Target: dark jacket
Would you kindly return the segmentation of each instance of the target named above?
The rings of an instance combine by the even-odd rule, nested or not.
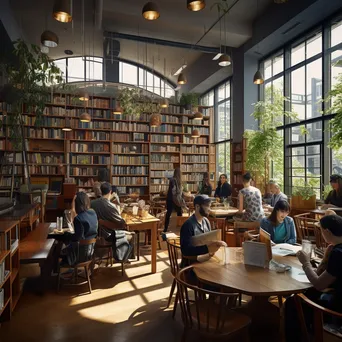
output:
[[[284,220],[285,227],[286,231],[286,236],[284,242],[285,243],[291,244],[295,244],[296,242],[296,231],[293,219],[291,217],[287,216]],[[275,230],[276,228],[271,221],[267,218],[263,218],[260,223],[260,227],[271,235],[271,240],[274,241]]]
[[[225,198],[230,197],[232,194],[232,189],[231,185],[227,182],[222,185],[222,184],[216,188],[214,197]]]
[[[209,183],[209,185],[206,185],[203,181],[200,183],[199,190],[199,194],[205,194],[209,196],[213,195],[212,194],[212,187]]]
[[[331,190],[328,195],[326,199],[325,198],[325,203],[327,204],[331,204],[338,207],[342,207],[342,197],[338,195],[338,194],[335,190]]]

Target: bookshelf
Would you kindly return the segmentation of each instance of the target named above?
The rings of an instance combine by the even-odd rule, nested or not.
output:
[[[2,221],[0,228],[0,322],[11,319],[11,315],[19,300],[21,293],[21,285],[19,275],[20,260],[19,257],[19,236],[20,232],[19,227],[19,221]]]
[[[35,114],[24,112],[24,131],[28,154],[28,160],[31,182],[40,181],[45,175],[45,181],[51,183],[51,179],[74,178],[78,189],[90,190],[97,178],[97,168],[108,167],[112,184],[117,186],[121,195],[137,192],[146,197],[168,189],[168,176],[172,175],[175,168],[180,167],[183,172],[183,178],[190,191],[195,192],[204,172],[209,172],[209,163],[212,171],[216,163],[208,154],[215,155],[215,146],[210,144],[210,120],[193,120],[191,114],[182,114],[181,106],[173,105],[161,110],[162,126],[152,129],[149,124],[150,113],[142,113],[138,116],[113,115],[114,99],[95,95],[86,105],[87,110],[92,116],[92,121],[88,123],[80,122],[78,118],[85,108],[82,104],[74,103],[70,95],[55,94],[46,105],[40,126],[35,128],[36,119]],[[0,102],[0,118],[4,123],[0,136],[0,150],[12,151],[11,145],[6,137],[6,121],[4,113],[10,113],[12,107]],[[17,174],[16,188],[20,186],[23,173],[23,161],[20,153],[17,152],[15,170]],[[11,160],[10,158],[6,175],[2,179],[1,187],[10,186]],[[207,119],[213,116],[213,107],[202,107]],[[66,117],[70,120],[71,132],[62,131]],[[191,138],[192,129],[200,130],[201,137],[196,139]]]
[[[247,142],[244,138],[241,142],[233,143],[231,145],[231,183],[233,191],[233,197],[237,197],[239,190],[241,190],[243,186],[242,183],[242,177],[246,170],[245,166],[246,162],[247,148]]]

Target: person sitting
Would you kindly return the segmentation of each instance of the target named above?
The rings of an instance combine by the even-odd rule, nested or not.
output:
[[[342,178],[339,174],[335,174],[330,176],[330,183],[333,189],[330,191],[326,199],[325,198],[325,203],[324,207],[326,208],[333,207],[342,207]]]
[[[183,256],[182,261],[182,265],[183,267],[189,264],[191,264],[191,260],[197,260],[197,256],[208,254],[212,257],[221,246],[226,246],[226,243],[222,241],[211,241],[206,244],[199,246],[194,246],[192,241],[192,237],[205,233],[210,232],[211,228],[210,223],[208,219],[211,199],[206,195],[197,195],[194,200],[194,206],[195,212],[182,226],[180,232],[180,237],[181,251]]]
[[[288,197],[282,191],[281,193],[280,187],[278,183],[274,181],[270,181],[269,183],[270,187],[270,191],[272,194],[272,195],[270,203],[271,207],[274,208],[277,202],[280,201],[284,201],[288,202]]]
[[[203,179],[199,186],[198,193],[199,194],[205,194],[209,196],[211,196],[212,192],[212,186],[209,180],[209,174],[210,173],[207,172],[203,173]]]
[[[239,220],[251,222],[252,221],[261,221],[264,216],[264,211],[262,205],[262,196],[260,190],[252,186],[251,185],[252,178],[251,174],[247,172],[247,173],[243,175],[243,188],[239,192],[239,213],[243,215],[239,216],[235,216],[233,220]],[[244,208],[246,210],[243,212]]]
[[[74,234],[71,235],[71,242],[66,248],[62,250],[62,262],[71,265],[80,262],[89,260],[94,247],[90,245],[79,246],[78,243],[81,240],[90,240],[97,237],[98,231],[98,220],[95,211],[90,208],[90,200],[86,193],[82,192],[78,192],[73,199],[72,204],[71,213],[74,229]]]
[[[271,240],[275,243],[283,243],[296,244],[296,232],[294,222],[292,218],[288,216],[290,212],[290,207],[287,201],[277,201],[270,216],[267,219],[266,217],[261,220],[260,227],[271,235]]]
[[[214,197],[219,198],[220,198],[221,202],[224,198],[227,198],[231,196],[232,194],[232,188],[230,184],[228,183],[226,174],[221,174],[215,191]]]
[[[308,298],[331,310],[337,311],[342,313],[342,270],[341,266],[342,260],[342,217],[335,215],[328,215],[320,218],[320,225],[323,237],[325,241],[333,246],[328,259],[325,270],[319,274],[311,264],[310,256],[302,251],[297,252],[297,256],[309,281],[314,287],[314,289],[307,290],[305,294]],[[293,297],[289,297],[286,301],[285,306],[285,329],[286,341],[296,342],[301,341],[299,321],[297,312]],[[304,316],[308,318],[312,317],[312,313],[309,308],[305,308]],[[322,291],[328,288],[333,288],[333,293],[322,293]]]
[[[105,182],[109,182],[109,170],[106,168],[100,168],[98,171],[97,180],[93,185],[93,191],[95,195],[96,198],[100,198],[102,194],[100,188],[102,183],[103,184]]]

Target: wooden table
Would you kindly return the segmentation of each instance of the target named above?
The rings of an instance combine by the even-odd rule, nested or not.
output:
[[[221,229],[221,240],[225,242],[226,223],[226,219],[229,218],[233,217],[238,211],[238,209],[234,207],[230,207],[229,209],[225,209],[224,207],[214,207],[210,209],[209,213],[209,217],[215,224],[216,229]]]
[[[252,319],[252,324],[259,329],[266,325],[268,330],[272,324],[279,325],[279,311],[277,315],[276,307],[268,302],[269,296],[286,296],[296,293],[300,293],[313,286],[309,283],[303,283],[296,280],[291,277],[291,271],[284,273],[277,273],[271,270],[258,267],[245,265],[240,261],[233,261],[228,265],[223,266],[211,261],[200,264],[194,264],[194,270],[196,275],[201,281],[224,289],[227,291],[241,293],[247,295],[252,296],[252,300],[248,303],[248,313]],[[285,257],[274,256],[273,259],[281,263],[286,264],[301,270],[301,265],[297,258],[289,256]],[[239,250],[236,248],[229,248],[230,251]]]
[[[149,230],[151,231],[151,272],[156,274],[157,268],[157,225],[160,220],[157,218],[149,214],[146,218],[142,218],[137,216],[135,217],[130,216],[126,218],[126,223],[128,227],[128,230],[133,231],[137,231],[137,232]]]

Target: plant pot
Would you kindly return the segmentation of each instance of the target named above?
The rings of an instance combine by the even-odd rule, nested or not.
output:
[[[303,209],[308,210],[315,209],[316,207],[316,197],[315,195],[306,200],[305,200],[300,196],[292,196],[291,199],[291,207],[295,209]]]
[[[192,108],[191,104],[187,104],[183,106],[185,110],[191,110],[191,106]]]

